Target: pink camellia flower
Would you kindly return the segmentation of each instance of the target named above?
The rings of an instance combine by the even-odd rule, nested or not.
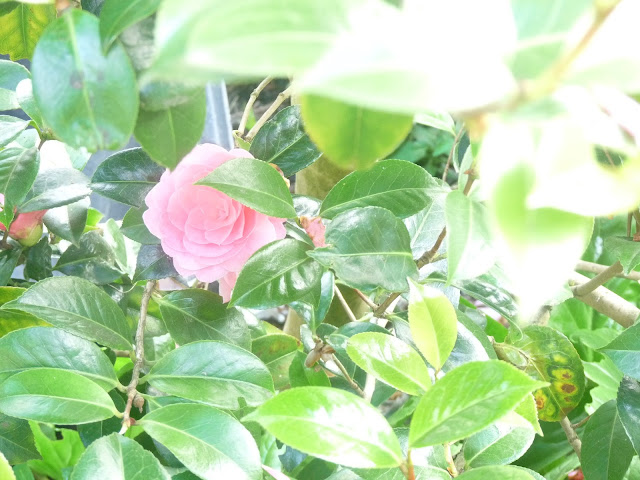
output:
[[[40,210],[31,212],[23,213],[16,215],[9,229],[9,236],[18,241],[24,246],[33,246],[40,240],[43,230],[43,218],[48,210]],[[6,226],[0,222],[0,231],[6,231]],[[0,193],[0,202],[4,204],[4,195]]]
[[[151,232],[160,239],[164,252],[171,257],[178,273],[185,276],[195,275],[197,279],[203,282],[219,281],[221,294],[224,300],[228,301],[239,271],[254,252],[266,244],[285,237],[284,219],[269,217],[243,205],[211,187],[193,185],[198,181],[227,161],[237,157],[253,158],[249,152],[241,149],[226,150],[214,144],[204,144],[195,147],[178,165],[173,172],[165,171],[158,184],[150,191],[145,200],[149,209],[143,213],[144,222]]]

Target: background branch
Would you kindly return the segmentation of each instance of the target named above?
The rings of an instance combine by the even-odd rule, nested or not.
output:
[[[580,460],[581,457],[581,441],[578,436],[576,432],[573,428],[569,419],[566,415],[560,422],[560,424],[564,431],[566,435],[568,441],[571,446]]]
[[[590,262],[584,261],[579,261],[576,266],[576,270],[598,274],[609,268],[608,266]],[[616,277],[629,279],[636,281],[640,281],[640,272],[632,271],[628,274],[620,273],[616,275]]]
[[[583,296],[593,291],[598,287],[602,285],[619,274],[623,272],[623,267],[619,261],[606,268],[591,279],[572,288],[573,292],[575,296]]]

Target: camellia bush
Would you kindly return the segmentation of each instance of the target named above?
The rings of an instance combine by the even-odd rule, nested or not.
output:
[[[640,478],[640,270],[640,96],[640,2],[636,0],[75,0],[0,0],[0,77],[0,401],[0,480],[264,480],[488,480],[632,480]],[[230,149],[200,141],[208,114],[205,85],[224,80],[229,85],[253,83]],[[92,193],[129,206],[122,220],[106,219],[88,199]],[[83,172],[92,151],[115,151],[89,176]],[[276,84],[285,86],[257,115],[256,100]],[[124,149],[133,135],[140,147]]]

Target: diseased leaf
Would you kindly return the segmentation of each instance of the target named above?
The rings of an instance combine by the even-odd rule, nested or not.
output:
[[[48,25],[56,19],[56,10],[54,5],[31,5],[24,3],[17,3],[11,10],[0,17],[0,54],[8,54],[11,60],[30,59],[34,52],[35,47],[43,32]]]

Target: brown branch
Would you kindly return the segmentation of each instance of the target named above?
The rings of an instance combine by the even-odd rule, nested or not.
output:
[[[253,139],[260,129],[271,117],[284,102],[291,96],[292,91],[292,87],[290,86],[278,95],[273,103],[264,113],[248,133],[245,137],[245,141],[250,141]]]
[[[363,390],[359,386],[352,378],[347,371],[343,364],[338,359],[334,353],[331,358],[342,374],[345,379],[350,385],[361,397],[365,398],[366,396]]]
[[[144,330],[146,323],[148,307],[151,296],[157,284],[155,280],[147,281],[141,300],[140,315],[136,332],[135,343],[135,351],[136,357],[133,368],[131,380],[126,390],[127,394],[127,401],[123,416],[122,427],[119,434],[124,434],[127,430],[135,421],[129,416],[134,402],[139,402],[136,398],[143,398],[138,395],[137,388],[140,377],[140,373],[144,363]]]
[[[601,286],[605,283],[623,272],[623,267],[619,261],[606,268],[591,279],[586,282],[573,287],[572,290],[575,296],[583,296],[588,294],[595,290],[596,288]]]
[[[599,274],[609,268],[608,266],[590,262],[584,261],[579,261],[576,266],[576,270]],[[619,278],[624,278],[636,281],[640,281],[640,272],[632,271],[628,274],[620,273],[615,276]]]
[[[457,151],[457,147],[461,139],[462,135],[464,131],[464,128],[461,128],[454,138],[453,144],[448,156],[446,164],[443,173],[442,180],[446,182],[446,177],[455,152]]]
[[[640,309],[605,287],[599,286],[589,293],[581,296],[575,296],[575,298],[590,306],[599,312],[615,321],[626,328],[634,324],[636,320],[640,315]],[[589,281],[589,278],[575,272],[570,275],[569,283],[576,284],[581,284]]]
[[[589,420],[590,420],[591,416],[590,414],[583,419],[576,423],[572,424],[571,425],[571,426],[574,430],[579,428],[586,424]]]
[[[357,319],[344,297],[339,289],[335,284],[334,287],[334,293],[335,295],[339,300],[344,310],[352,323],[357,321]]]
[[[566,415],[560,422],[560,424],[565,433],[566,436],[569,443],[575,452],[579,459],[581,458],[581,441],[578,436],[576,432],[573,428],[569,419]]]
[[[435,243],[432,248],[421,256],[417,261],[417,266],[419,270],[426,265],[430,263],[433,258],[434,258],[443,242],[446,235],[446,227],[444,227],[438,237]]]
[[[361,291],[357,289],[353,289],[356,293],[363,301],[365,303],[371,308],[375,311],[378,307],[378,305],[374,302],[365,294]]]
[[[385,315],[387,310],[396,299],[400,296],[400,292],[396,292],[389,295],[387,297],[379,306],[373,313],[375,317],[381,317]]]
[[[243,136],[250,112],[255,102],[265,87],[272,81],[273,77],[269,76],[264,79],[252,92],[245,107],[244,111],[239,124],[238,131],[238,136]]]

